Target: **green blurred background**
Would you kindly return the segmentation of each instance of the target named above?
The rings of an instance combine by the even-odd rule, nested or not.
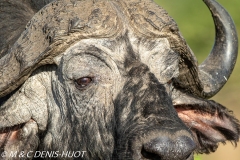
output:
[[[166,9],[170,16],[174,18],[178,25],[182,34],[191,48],[194,52],[198,59],[200,64],[207,56],[211,49],[214,42],[214,38],[215,34],[214,30],[214,26],[211,15],[208,9],[202,0],[155,0],[159,5]],[[240,73],[240,62],[239,57],[235,67],[235,68],[230,78],[227,83],[224,87],[213,99],[227,107],[232,110],[237,118],[240,119]],[[235,148],[230,144],[232,143],[228,143],[225,145],[221,144],[216,152],[209,155],[196,155],[194,160],[240,160],[240,143],[238,143],[239,147]],[[240,33],[240,0],[219,0],[217,1],[225,7],[232,17],[237,27],[238,33]]]

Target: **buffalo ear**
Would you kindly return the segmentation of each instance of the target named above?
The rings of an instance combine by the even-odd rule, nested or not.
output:
[[[227,141],[231,141],[236,147],[238,140],[239,142],[240,126],[239,121],[233,116],[232,111],[228,110],[227,108],[216,102],[211,100],[207,100],[190,96],[185,94],[181,94],[181,95],[174,99],[173,103],[180,119],[185,123],[192,132],[194,136],[196,142],[198,146],[196,152],[199,153],[207,153],[214,152],[218,147],[219,142],[224,143]]]
[[[52,68],[43,66],[34,72],[32,76],[28,78],[22,86],[5,102],[0,106],[0,160],[2,155],[6,156],[6,159],[11,159],[11,154],[15,154],[13,156],[20,157],[22,152],[30,154],[28,155],[24,154],[26,159],[33,158],[34,154],[32,153],[38,148],[40,141],[39,135],[46,131],[48,122],[48,97],[51,90],[51,73]],[[14,159],[18,158],[13,158]]]

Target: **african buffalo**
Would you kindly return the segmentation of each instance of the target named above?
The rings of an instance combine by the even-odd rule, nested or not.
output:
[[[210,153],[216,150],[220,142],[232,141],[235,145],[239,139],[240,127],[239,122],[226,107],[208,99],[217,93],[224,85],[232,72],[237,58],[238,42],[236,30],[231,18],[225,9],[214,0],[204,0],[213,15],[216,31],[215,43],[211,52],[205,61],[199,66],[193,53],[181,35],[177,25],[164,9],[149,0],[0,0],[0,98],[0,145],[1,151],[0,159],[30,159],[41,158],[48,159],[131,160],[145,159],[174,160],[193,160],[193,153]]]

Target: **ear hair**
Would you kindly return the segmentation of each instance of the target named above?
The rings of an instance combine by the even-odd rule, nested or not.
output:
[[[46,130],[48,118],[47,97],[47,89],[51,88],[51,72],[52,67],[40,67],[23,85],[20,89],[19,89],[1,106],[0,111],[0,153],[5,150],[8,154],[11,150],[20,151],[32,151],[38,148],[39,142],[39,133]]]
[[[240,130],[240,125],[239,121],[233,116],[232,111],[228,110],[227,108],[216,102],[211,100],[207,100],[190,96],[185,94],[183,94],[174,100],[174,105],[178,113],[178,115],[182,120],[191,130],[193,134],[198,145],[196,152],[201,153],[207,153],[214,152],[217,148],[219,142],[224,143],[227,141],[230,141],[236,146],[239,140]]]

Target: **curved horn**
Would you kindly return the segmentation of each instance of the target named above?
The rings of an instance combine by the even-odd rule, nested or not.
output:
[[[51,35],[48,36],[48,33],[43,31],[44,25],[43,19],[46,23],[50,23],[49,17],[52,17],[47,14],[48,11],[51,14],[49,11],[53,10],[50,5],[34,15],[30,22],[27,24],[26,28],[22,33],[16,42],[11,46],[9,48],[5,54],[0,60],[0,98],[6,95],[14,90],[22,84],[39,64],[47,55],[45,50],[49,47],[50,43],[49,37],[51,40]]]
[[[238,39],[236,29],[234,23],[232,19],[228,13],[219,3],[214,0],[203,0],[210,10],[212,14],[214,20],[216,32],[215,43],[212,50],[210,54],[207,58],[199,67],[199,76],[200,80],[203,85],[203,92],[204,97],[210,98],[216,94],[224,85],[227,81],[232,72],[236,62],[238,51]]]
[[[37,67],[47,64],[51,64],[54,63],[52,59],[59,54],[64,52],[71,44],[75,43],[84,38],[91,37],[110,37],[116,34],[122,27],[119,23],[116,11],[111,6],[108,1],[96,2],[94,0],[84,1],[77,1],[73,3],[72,0],[58,0],[49,4],[34,15],[30,22],[28,23],[26,28],[19,38],[5,56],[0,59],[0,98],[11,92],[21,85],[31,74]]]

